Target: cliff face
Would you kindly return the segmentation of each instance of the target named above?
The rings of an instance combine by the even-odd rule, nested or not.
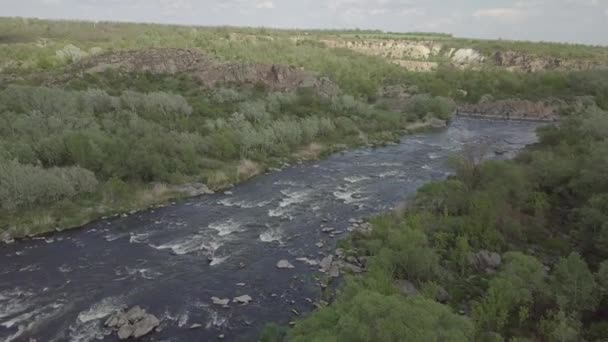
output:
[[[582,71],[608,68],[608,62],[604,63],[585,59],[572,59],[541,56],[515,51],[497,51],[489,55],[484,54],[476,49],[464,47],[460,48],[450,48],[443,43],[434,41],[384,40],[380,39],[358,40],[333,40],[327,39],[322,41],[326,46],[334,48],[347,48],[367,55],[380,56],[411,71],[433,71],[441,64],[448,64],[461,69],[479,69],[485,67],[490,67],[500,68],[515,72],[564,71]]]
[[[146,72],[171,75],[179,73],[188,73],[207,87],[212,87],[224,84],[254,85],[261,84],[273,91],[288,91],[303,87],[313,88],[322,95],[331,96],[339,93],[338,86],[328,79],[321,77],[314,73],[294,67],[281,65],[252,64],[224,62],[193,49],[148,49],[133,51],[123,51],[86,58],[70,67],[63,77],[69,79],[87,73],[91,74],[98,73],[108,70],[116,70],[122,72]]]
[[[493,56],[492,61],[495,66],[504,68],[511,71],[526,72],[551,71],[580,71],[600,69],[606,69],[608,66],[599,62],[583,59],[572,59],[554,58],[531,55],[513,51],[507,51],[505,52],[496,52]]]

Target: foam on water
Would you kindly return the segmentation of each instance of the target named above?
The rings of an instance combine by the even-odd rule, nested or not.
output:
[[[32,304],[25,301],[33,295],[33,293],[18,288],[14,288],[16,289],[7,290],[0,292],[0,319],[6,317],[11,316],[24,311],[28,309]]]
[[[65,304],[60,302],[56,302],[42,306],[39,306],[35,309],[31,311],[23,313],[9,320],[0,323],[0,326],[10,329],[10,328],[17,327],[17,332],[9,336],[5,340],[5,342],[20,340],[22,335],[27,332],[34,329],[37,325],[55,316],[60,313]]]
[[[208,226],[209,228],[217,231],[219,236],[224,236],[232,234],[232,233],[240,231],[242,226],[241,223],[237,222],[232,219],[227,220],[213,223]]]
[[[105,236],[104,237],[106,241],[110,242],[126,237],[131,235],[126,233],[122,233],[120,234],[109,234]],[[77,243],[76,240],[75,243]]]
[[[345,202],[343,203],[349,204],[361,201],[365,199],[366,198],[355,198],[352,196],[359,193],[359,192],[355,190],[347,189],[340,189],[335,191],[334,190],[333,194],[337,199],[342,200]]]
[[[313,191],[310,189],[303,190],[282,190],[281,193],[286,197],[282,199],[278,206],[282,207],[286,207],[291,205],[296,204],[302,203],[308,200]]]
[[[103,327],[103,325],[98,322],[94,320],[83,323],[79,323],[75,325],[70,325],[69,330],[69,340],[73,342],[88,342],[92,341],[101,340],[107,335],[111,333],[111,330]],[[56,340],[58,341],[63,340],[64,337],[58,337]]]
[[[131,243],[147,243],[148,241],[149,233],[145,233],[139,234],[131,233],[129,241]]]
[[[170,249],[174,254],[179,255],[183,255],[203,250],[207,250],[210,245],[209,238],[199,234],[197,234],[190,236],[181,238],[164,244],[158,245],[149,244],[150,247],[160,250]]]
[[[229,258],[231,256],[227,256],[219,257],[213,256],[212,255],[211,260],[209,263],[210,266],[216,266],[221,264]]]
[[[391,170],[393,171],[388,171],[378,174],[378,177],[383,178],[393,177],[397,177],[403,175],[402,172],[401,172],[397,170]]]
[[[222,315],[218,312],[207,307],[207,311],[209,315],[209,317],[206,323],[205,328],[208,329],[212,327],[222,327],[228,324],[228,317]]]
[[[263,242],[268,242],[281,241],[282,236],[282,232],[277,228],[272,228],[268,230],[264,232],[263,232],[259,235],[259,239]]]
[[[85,323],[94,320],[98,320],[107,316],[125,307],[124,299],[120,297],[108,297],[96,303],[87,310],[82,312],[78,314],[78,319],[81,323]]]
[[[347,182],[352,183],[356,183],[370,179],[370,177],[366,176],[349,176],[351,177],[346,177],[343,179]]]
[[[275,217],[290,218],[289,212],[290,212],[289,208],[278,207],[278,208],[268,210],[268,216],[271,217]]]
[[[254,208],[262,207],[266,206],[272,202],[270,201],[261,201],[257,202],[253,201],[238,200],[231,198],[227,198],[219,201],[217,202],[220,204],[224,206],[231,207],[235,207],[247,209]]]

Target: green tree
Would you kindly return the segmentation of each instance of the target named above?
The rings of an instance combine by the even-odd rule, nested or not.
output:
[[[595,308],[597,304],[596,287],[595,277],[588,268],[587,264],[578,253],[573,252],[566,258],[561,258],[551,275],[550,286],[561,309],[566,312],[579,312],[585,310],[591,310]]]
[[[294,329],[289,332],[287,341],[342,341],[347,342],[372,341],[470,341],[473,336],[473,326],[467,318],[454,314],[448,307],[422,297],[406,297],[395,295],[387,296],[363,289],[351,299],[343,299],[331,306],[319,310],[317,314],[298,323]]]

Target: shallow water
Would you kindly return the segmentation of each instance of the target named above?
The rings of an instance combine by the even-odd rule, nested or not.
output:
[[[23,241],[0,247],[0,340],[19,341],[35,337],[39,341],[113,341],[118,339],[102,325],[106,317],[119,308],[140,305],[161,319],[162,331],[145,337],[149,341],[185,341],[214,340],[222,333],[228,341],[253,341],[267,322],[285,324],[297,318],[291,308],[305,314],[314,308],[308,299],[318,299],[317,268],[296,258],[319,259],[333,251],[337,239],[343,238],[344,234],[331,238],[320,230],[323,224],[345,232],[350,218],[361,218],[388,210],[415,193],[416,189],[429,181],[443,179],[450,173],[445,160],[467,146],[486,151],[486,157],[507,158],[524,146],[536,141],[535,123],[498,122],[459,118],[443,131],[404,137],[400,144],[376,149],[366,148],[333,155],[324,160],[296,165],[280,171],[260,176],[231,190],[232,194],[218,194],[187,200],[168,207],[140,212],[129,217],[97,221],[80,229]],[[232,304],[227,309],[211,304],[211,296],[230,299],[245,294],[251,295],[253,302],[245,306]],[[279,271],[275,265],[279,259],[288,259],[296,268]],[[201,328],[189,329],[194,324],[202,324]],[[320,241],[325,245],[321,248],[315,246]]]

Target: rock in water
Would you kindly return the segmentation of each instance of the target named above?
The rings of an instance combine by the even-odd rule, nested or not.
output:
[[[138,321],[142,319],[146,316],[146,312],[138,306],[135,306],[128,311],[127,310],[126,317],[128,320],[133,322]]]
[[[251,297],[248,295],[241,295],[243,296],[235,297],[233,300],[233,302],[243,304],[245,305],[252,301],[252,297]]]
[[[227,299],[221,299],[217,297],[211,297],[213,304],[217,305],[226,306],[229,304],[230,300],[226,298]]]
[[[333,261],[333,255],[326,256],[328,257],[323,258],[319,264],[320,268],[320,271],[324,273],[328,271],[329,271],[330,268]]]
[[[104,325],[117,331],[118,338],[122,340],[127,339],[132,337],[137,338],[141,337],[151,332],[155,328],[159,326],[160,322],[154,315],[146,313],[147,312],[137,305],[126,311],[119,311],[107,319]]]
[[[130,324],[127,324],[120,327],[117,334],[118,334],[119,339],[123,340],[126,339],[127,339],[132,336],[132,335],[135,330],[135,326],[134,326]]]
[[[282,269],[292,269],[295,267],[287,260],[281,260],[276,264],[277,268]]]
[[[145,335],[149,333],[161,323],[154,315],[149,314],[141,320],[135,324],[135,329],[132,334],[133,338],[138,338]]]

